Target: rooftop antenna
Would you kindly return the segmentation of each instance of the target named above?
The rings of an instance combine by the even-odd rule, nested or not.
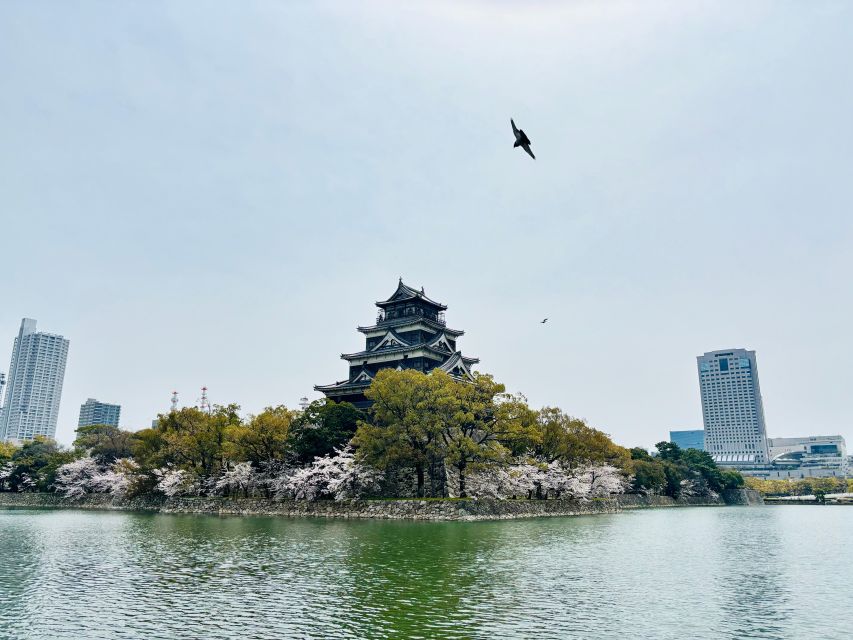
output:
[[[170,411],[173,412],[177,411],[178,403],[178,394],[177,390],[172,392],[171,401],[171,406]]]
[[[207,394],[208,387],[204,386],[201,388],[202,394],[200,399],[198,408],[204,412],[211,413],[211,406]]]

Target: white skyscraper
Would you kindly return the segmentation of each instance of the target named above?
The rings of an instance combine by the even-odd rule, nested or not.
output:
[[[742,349],[729,349],[718,351],[708,352],[697,358],[705,433],[705,450],[710,453],[717,462],[725,466],[768,465],[769,457],[763,407],[759,384],[755,352]]]
[[[11,363],[7,379],[5,400],[0,418],[0,440],[28,440],[40,435],[55,437],[69,343],[64,337],[52,334],[36,332],[36,320],[24,318],[19,333],[14,342]]]

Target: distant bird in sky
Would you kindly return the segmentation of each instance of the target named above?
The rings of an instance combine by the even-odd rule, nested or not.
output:
[[[535,156],[530,148],[531,142],[523,130],[517,128],[513,120],[511,118],[511,123],[515,139],[514,147],[522,147],[535,161]]]
[[[541,320],[541,324],[543,324],[547,323],[548,319],[549,318],[544,318],[546,319]]]

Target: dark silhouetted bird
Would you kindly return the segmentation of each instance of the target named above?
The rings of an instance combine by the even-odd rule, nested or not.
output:
[[[546,318],[541,321],[542,325],[543,324],[547,323],[548,319],[549,318]]]
[[[522,147],[535,161],[535,156],[530,148],[531,142],[523,130],[517,128],[513,120],[511,118],[511,123],[515,139],[514,147]]]

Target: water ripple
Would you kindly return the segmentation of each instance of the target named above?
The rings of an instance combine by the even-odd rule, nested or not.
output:
[[[843,617],[853,606],[846,578],[853,574],[853,553],[845,543],[853,528],[853,508],[780,507],[661,510],[606,516],[472,523],[426,523],[200,517],[66,511],[0,510],[0,639],[306,638],[700,638],[843,638]]]

